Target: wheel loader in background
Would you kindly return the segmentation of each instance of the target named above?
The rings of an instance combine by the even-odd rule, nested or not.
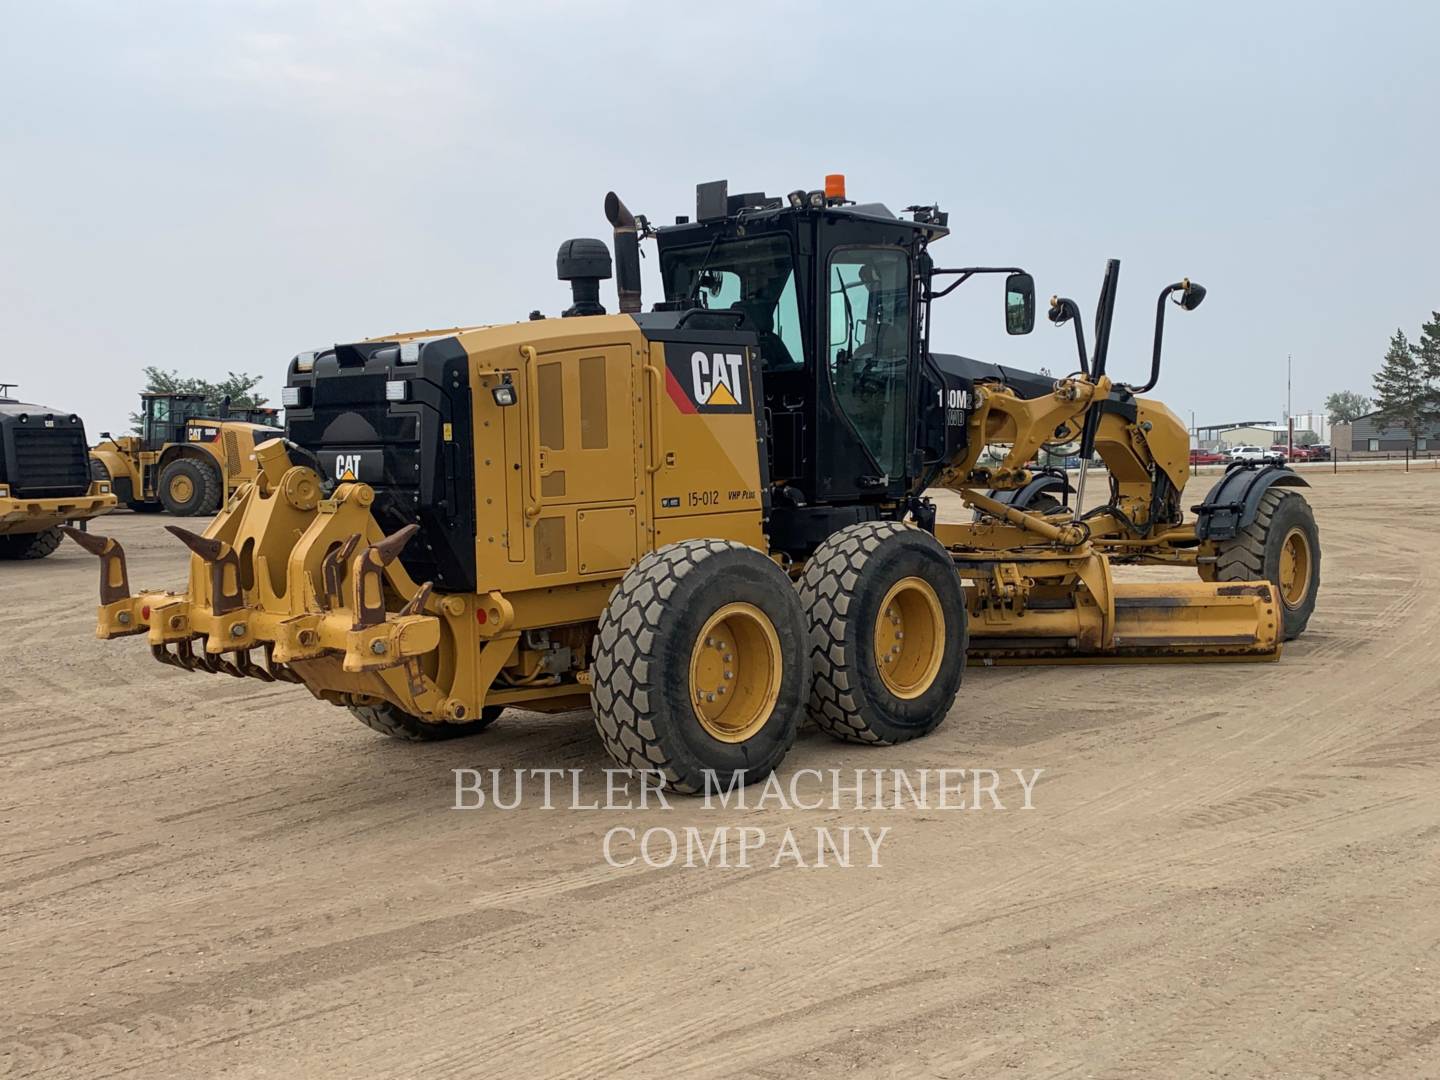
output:
[[[567,240],[556,261],[574,301],[560,318],[399,334],[299,354],[284,387],[288,436],[256,447],[258,472],[201,534],[169,527],[192,553],[186,590],[130,594],[121,545],[101,536],[73,534],[102,561],[99,637],[145,634],[157,660],[189,670],[300,683],[377,730],[407,740],[444,738],[480,731],[510,705],[549,713],[591,705],[604,747],[623,765],[655,771],[681,792],[764,777],[786,755],[802,712],[839,739],[889,745],[933,731],[954,703],[968,655],[988,662],[1276,660],[1283,638],[1302,631],[1319,584],[1319,539],[1296,474],[1277,468],[1232,469],[1189,519],[1179,503],[1189,458],[1185,427],[1161,404],[1105,372],[1119,265],[1109,267],[1089,354],[1074,302],[1054,300],[1051,319],[1075,324],[1080,370],[1059,380],[929,349],[936,301],[973,276],[1004,272],[1007,330],[1027,334],[1035,322],[1034,281],[1019,268],[936,267],[929,248],[949,232],[942,210],[851,203],[834,176],[819,191],[730,195],[724,181],[699,186],[696,217],[657,229],[610,194],[620,314],[606,314],[598,293],[612,260],[601,240]],[[1029,467],[1038,449],[1078,439],[1104,459],[1111,477],[1109,501],[1086,512],[1066,480]],[[1119,560],[1195,566],[1200,581],[1116,583],[1110,571]],[[641,313],[638,243],[656,240],[665,299]],[[980,514],[971,524],[939,524],[927,488],[949,487]],[[1160,295],[1193,309],[1204,290],[1181,280]],[[999,464],[979,466],[982,449],[1009,446]]]
[[[14,384],[0,384],[0,560],[42,559],[52,553],[63,539],[59,526],[68,523],[83,523],[112,509],[117,503],[108,483],[90,480],[86,463],[86,441],[83,424],[77,415],[40,405],[25,403],[7,395]]]
[[[142,393],[141,434],[115,437],[103,432],[101,442],[90,451],[92,477],[110,483],[124,505],[137,512],[166,512],[178,516],[213,515],[230,492],[256,478],[256,467],[253,455],[255,445],[279,434],[278,409],[248,408],[232,414],[227,405],[215,408],[202,395],[187,393]]]

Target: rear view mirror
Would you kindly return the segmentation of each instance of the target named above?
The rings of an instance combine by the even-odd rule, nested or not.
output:
[[[1035,315],[1035,295],[1033,278],[1029,274],[1021,272],[1008,275],[1005,284],[1005,313],[1007,333],[1011,335],[1022,335],[1030,333],[1034,329]]]

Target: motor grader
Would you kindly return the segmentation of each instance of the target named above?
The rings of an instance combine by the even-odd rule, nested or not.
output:
[[[98,636],[145,635],[157,660],[189,670],[300,683],[377,730],[407,740],[446,738],[480,731],[509,706],[551,713],[590,705],[605,749],[622,765],[656,771],[681,792],[765,777],[789,750],[803,714],[840,739],[887,745],[926,734],[940,724],[957,695],[968,654],[990,662],[1276,659],[1284,636],[1301,630],[1318,584],[1318,538],[1292,472],[1232,470],[1187,522],[1180,504],[1189,441],[1172,413],[1104,372],[1117,269],[1108,273],[1090,354],[1073,301],[1053,301],[1052,319],[1075,324],[1082,369],[1058,379],[930,351],[931,309],[964,280],[1003,271],[1007,330],[1027,334],[1036,320],[1033,279],[1016,268],[938,268],[929,249],[949,231],[939,208],[853,203],[835,177],[823,189],[775,198],[701,184],[695,216],[658,229],[608,195],[620,313],[606,314],[599,292],[613,265],[603,241],[567,240],[556,261],[573,301],[560,317],[398,334],[298,354],[287,371],[287,435],[256,447],[257,471],[201,534],[170,528],[192,551],[185,590],[130,594],[122,548],[111,538],[75,535],[102,560]],[[1070,481],[1029,467],[1040,448],[1081,438],[1108,464],[1112,491],[1103,507],[1068,506]],[[1119,560],[1196,566],[1200,581],[1118,583],[1110,572]],[[638,245],[656,242],[665,299],[642,312]],[[980,520],[944,525],[925,491],[937,485],[958,492]],[[1204,290],[1178,281],[1161,295],[1193,308]],[[983,448],[1008,446],[998,465],[978,465]]]
[[[256,471],[253,455],[255,445],[278,434],[277,409],[253,408],[232,411],[227,402],[215,407],[203,395],[194,393],[156,392],[141,394],[140,434],[115,437],[103,432],[101,441],[89,452],[92,477],[110,483],[118,496],[133,512],[165,512],[177,516],[213,515],[228,494],[254,479]]]
[[[26,560],[43,558],[54,552],[63,538],[59,526],[68,522],[83,523],[112,509],[117,503],[108,483],[90,481],[86,466],[86,442],[83,423],[77,415],[45,406],[22,402],[8,395],[14,384],[0,384],[0,560]]]

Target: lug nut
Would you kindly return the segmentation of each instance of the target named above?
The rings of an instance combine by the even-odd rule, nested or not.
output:
[[[723,685],[718,687],[716,693],[722,696],[726,693],[726,689]]]
[[[727,680],[732,680],[734,676],[732,671],[728,670],[724,672],[724,678]]]
[[[723,663],[729,663],[733,662],[733,655],[727,653],[722,657]]]

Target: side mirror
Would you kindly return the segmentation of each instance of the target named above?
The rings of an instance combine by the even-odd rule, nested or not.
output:
[[[1013,273],[1007,276],[1005,284],[1005,313],[1007,334],[1020,335],[1028,334],[1033,330],[1035,319],[1035,290],[1032,276],[1026,273]]]

